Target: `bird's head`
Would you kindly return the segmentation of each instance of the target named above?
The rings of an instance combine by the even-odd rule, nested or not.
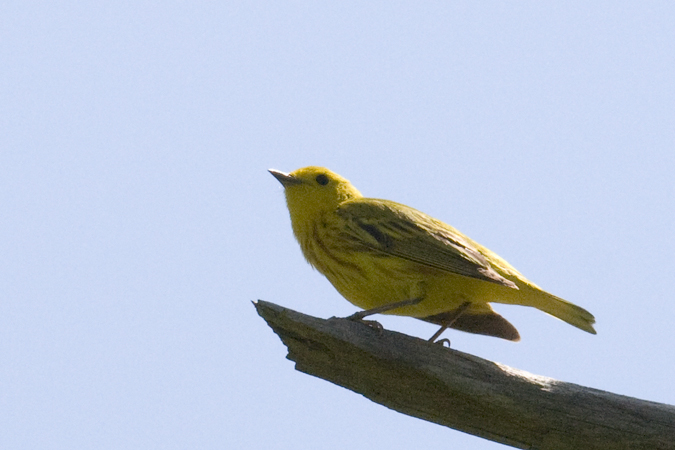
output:
[[[349,181],[337,174],[323,167],[310,166],[299,169],[288,174],[274,170],[268,170],[284,187],[288,207],[294,227],[308,223],[319,218],[323,213],[335,210],[343,202],[350,199],[362,197],[360,193]]]

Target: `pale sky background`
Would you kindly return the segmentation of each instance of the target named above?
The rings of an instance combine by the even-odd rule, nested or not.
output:
[[[305,262],[293,237],[280,184],[266,171],[322,164],[351,180],[365,195],[404,202],[447,222],[503,256],[536,284],[590,310],[597,318],[598,336],[592,336],[533,309],[496,306],[521,332],[521,343],[449,331],[454,348],[530,372],[643,399],[674,404],[675,222],[675,2],[618,2],[405,2],[6,2],[0,10],[0,449],[22,449],[498,449],[507,447],[390,411],[340,387],[295,371],[280,341],[257,315],[250,301],[260,298],[320,317],[345,316],[356,310]],[[385,327],[428,339],[436,327],[412,319],[379,317]]]

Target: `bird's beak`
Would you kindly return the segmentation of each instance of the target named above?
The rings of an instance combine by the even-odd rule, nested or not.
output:
[[[300,184],[303,182],[296,178],[291,175],[277,170],[269,169],[269,172],[285,187]]]

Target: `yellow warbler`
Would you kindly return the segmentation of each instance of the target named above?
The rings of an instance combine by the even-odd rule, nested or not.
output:
[[[535,307],[589,333],[595,334],[593,315],[584,309],[544,291],[528,280],[501,257],[473,241],[452,227],[408,206],[385,200],[366,198],[347,180],[325,168],[309,166],[288,174],[274,170],[269,170],[284,187],[294,233],[308,262],[324,275],[347,300],[364,310],[349,317],[359,320],[371,314],[382,313],[409,316],[441,325],[441,329],[429,340],[434,340],[448,327],[468,332],[498,337],[514,341],[519,340],[518,330],[490,307],[491,302]]]

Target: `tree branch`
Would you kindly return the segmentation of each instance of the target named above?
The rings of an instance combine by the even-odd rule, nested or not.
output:
[[[254,307],[288,348],[287,358],[296,362],[296,370],[322,378],[361,394],[373,401],[405,414],[518,448],[545,450],[640,449],[675,449],[675,407],[619,395],[531,374],[416,338],[386,330],[378,331],[364,325],[343,319],[321,319],[305,315],[268,302],[258,301]]]

